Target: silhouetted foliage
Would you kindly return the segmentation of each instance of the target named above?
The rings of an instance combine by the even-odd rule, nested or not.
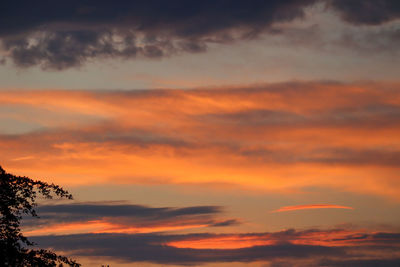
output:
[[[0,166],[0,212],[1,216],[0,221],[0,266],[13,266],[51,267],[67,265],[77,267],[81,265],[66,257],[57,255],[53,252],[41,249],[34,249],[28,248],[36,244],[32,243],[22,234],[20,226],[21,221],[24,214],[37,217],[35,207],[37,206],[36,199],[38,195],[51,199],[55,196],[63,198],[72,199],[72,195],[58,185],[33,180],[27,177],[16,176],[8,173]]]

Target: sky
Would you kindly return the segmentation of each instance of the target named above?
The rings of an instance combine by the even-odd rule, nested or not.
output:
[[[37,209],[40,218],[24,218],[23,231],[40,246],[74,258],[85,266],[218,266],[301,267],[400,266],[400,2],[396,0],[254,0],[248,1],[222,0],[186,1],[182,0],[112,1],[20,1],[0,3],[0,164],[7,172],[61,185],[74,195],[74,200],[42,200]]]

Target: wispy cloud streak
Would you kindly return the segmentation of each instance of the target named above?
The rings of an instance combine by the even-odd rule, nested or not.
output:
[[[353,210],[354,208],[346,206],[337,205],[327,204],[310,204],[308,205],[302,205],[288,206],[282,207],[278,209],[271,211],[272,213],[281,212],[293,211],[297,210],[316,209],[348,209]]]

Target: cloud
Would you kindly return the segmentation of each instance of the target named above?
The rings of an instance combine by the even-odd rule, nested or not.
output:
[[[282,231],[266,233],[223,234],[198,234],[188,235],[181,239],[169,241],[165,244],[180,248],[193,248],[197,249],[214,248],[242,248],[262,245],[285,244],[289,243],[299,245],[314,245],[332,247],[338,247],[371,246],[379,247],[385,244],[391,244],[386,248],[399,245],[399,234],[395,232],[368,232],[364,230],[356,229],[351,230],[343,229],[333,229],[327,230],[311,229],[300,231],[292,229]]]
[[[111,204],[99,203],[101,204],[93,203],[77,203],[73,204],[53,205],[43,205],[38,208],[38,212],[45,214],[67,214],[68,216],[82,216],[85,218],[95,218],[101,216],[114,216],[137,217],[150,217],[154,219],[167,219],[179,216],[202,214],[213,214],[221,212],[221,208],[216,206],[199,206],[180,208],[153,208],[139,205],[121,204],[117,204],[109,203]]]
[[[376,259],[354,260],[325,260],[320,262],[318,266],[333,267],[343,267],[347,266],[358,267],[395,267],[400,265],[400,261],[399,257],[394,259]]]
[[[292,36],[291,32],[286,32],[282,24],[290,22],[296,23],[305,17],[305,10],[318,3],[327,7],[326,10],[334,10],[346,21],[354,25],[379,25],[399,18],[399,6],[396,0],[362,1],[316,0],[255,1],[249,2],[238,1],[208,0],[194,3],[181,0],[176,0],[172,3],[158,0],[146,1],[132,1],[125,3],[113,3],[105,1],[88,1],[84,3],[75,0],[56,4],[50,1],[32,4],[28,1],[4,4],[0,13],[0,38],[4,54],[19,67],[41,66],[45,70],[61,70],[82,66],[87,62],[102,58],[124,59],[145,58],[161,58],[183,53],[197,53],[206,51],[211,43],[229,44],[235,41],[253,39],[264,34],[271,36],[282,35]],[[390,37],[395,33],[382,31],[380,35],[390,43],[397,39]],[[310,43],[310,39],[304,31],[303,42]],[[350,41],[351,45],[364,43]],[[290,43],[300,41],[291,39]]]
[[[304,205],[288,206],[282,207],[276,210],[272,211],[273,212],[282,212],[298,210],[311,209],[354,209],[354,208],[346,206],[337,205],[327,204],[311,204],[309,205]]]
[[[224,227],[240,223],[235,219],[220,219],[216,216],[222,212],[222,208],[217,206],[198,206],[179,208],[166,207],[156,208],[144,206],[121,203],[109,202],[91,202],[89,203],[60,204],[56,205],[42,205],[36,209],[40,217],[39,219],[28,217],[24,219],[24,225],[27,236],[47,234],[45,235],[55,234],[59,235],[67,233],[88,233],[92,232],[99,233],[136,233],[159,232],[182,230],[192,228],[215,227]]]
[[[36,237],[34,240],[44,246],[50,245],[57,249],[65,251],[73,249],[76,257],[81,256],[90,256],[97,257],[104,256],[128,262],[150,262],[164,264],[177,264],[181,265],[196,264],[203,264],[209,262],[242,262],[263,261],[281,257],[300,258],[304,258],[316,255],[334,255],[341,254],[341,249],[316,246],[298,245],[285,244],[269,246],[257,246],[248,248],[236,249],[192,249],[178,248],[162,245],[156,245],[160,241],[171,238],[167,237],[150,235],[142,236],[114,235],[106,235],[88,235],[66,236],[60,236],[65,242],[56,242],[57,238],[52,236],[46,237]],[[81,246],[76,247],[78,241]],[[75,250],[71,245],[75,243]]]
[[[346,21],[356,24],[376,25],[391,21],[400,18],[400,5],[398,1],[394,0],[355,0],[351,1],[341,0],[331,0],[329,2],[332,7],[337,10]]]
[[[268,30],[274,23],[290,21],[303,16],[303,9],[316,1],[312,0],[264,1],[254,1],[250,3],[239,1],[204,1],[193,3],[179,0],[169,3],[157,0],[145,2],[136,1],[123,3],[112,3],[105,1],[90,1],[83,3],[79,1],[71,1],[57,4],[50,2],[36,3],[33,8],[29,1],[24,1],[17,3],[9,3],[4,5],[0,14],[1,20],[0,35],[2,39],[4,48],[17,66],[24,67],[39,65],[46,69],[55,69],[59,70],[81,65],[88,60],[99,57],[134,58],[138,56],[150,58],[158,58],[181,52],[189,52],[193,53],[205,51],[209,43],[229,43],[237,39],[247,39],[256,36],[261,32]]]
[[[233,234],[213,234],[209,233],[197,234],[168,235],[152,234],[90,234],[34,237],[34,241],[45,247],[49,247],[69,253],[77,257],[108,257],[129,263],[138,262],[150,262],[162,264],[195,265],[213,262],[264,262],[279,263],[295,261],[299,264],[293,266],[346,266],[353,262],[357,264],[366,263],[395,263],[398,259],[393,252],[400,245],[399,234],[395,233],[374,233],[358,231],[336,230],[311,230],[299,231],[291,230],[269,233]],[[179,247],[178,243],[185,244],[185,242],[194,246],[199,245],[199,248],[185,247]],[[247,245],[227,248],[231,242],[243,243]],[[269,241],[263,245],[260,240]]]
[[[226,220],[218,222],[217,222],[211,225],[212,226],[214,227],[229,226],[235,225],[239,223],[238,220],[234,219],[228,219],[230,220]]]
[[[33,117],[43,128],[0,135],[0,155],[5,166],[13,172],[40,177],[52,177],[50,181],[67,185],[115,183],[230,184],[257,190],[286,192],[314,186],[331,188],[358,193],[379,195],[391,198],[398,198],[398,172],[400,148],[398,142],[400,119],[400,85],[393,83],[362,83],[344,84],[336,82],[293,82],[287,83],[254,85],[234,88],[208,88],[186,90],[78,91],[38,91],[0,92],[0,104],[12,107],[11,121],[26,116],[26,112],[37,114],[34,110],[40,110],[40,116]],[[19,162],[11,159],[25,158]]]

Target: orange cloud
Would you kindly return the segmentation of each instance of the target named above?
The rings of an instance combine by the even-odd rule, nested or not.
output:
[[[325,204],[312,204],[308,205],[302,205],[288,206],[282,207],[276,210],[270,212],[282,212],[298,210],[313,209],[354,209],[354,208],[346,206],[337,205]]]
[[[209,226],[208,224],[199,224],[169,225],[161,226],[163,225],[146,227],[144,226],[133,226],[125,225],[121,224],[111,223],[105,220],[92,220],[94,221],[80,222],[68,223],[56,224],[32,230],[27,231],[25,232],[26,236],[59,235],[73,234],[92,233],[122,233],[126,234],[139,233],[144,233],[165,232],[183,230],[190,229],[201,228]]]
[[[106,229],[112,226],[110,223],[104,221],[98,220],[94,220],[92,221],[72,223],[68,223],[56,224],[36,229],[25,231],[26,236],[50,235],[74,234],[87,233],[99,231]]]
[[[289,230],[271,233],[232,234],[222,234],[214,235],[210,234],[205,236],[191,236],[166,243],[167,245],[179,248],[206,249],[236,249],[257,246],[266,246],[282,244],[289,244],[317,246],[337,247],[367,246],[379,243],[384,243],[394,239],[398,240],[398,234],[382,234],[375,232],[370,232],[363,230],[353,230],[335,229],[333,230],[311,230],[301,231]]]
[[[15,173],[39,177],[48,177],[53,182],[70,185],[116,183],[233,184],[241,187],[264,191],[285,192],[299,191],[305,187],[325,187],[352,192],[377,195],[398,199],[400,188],[399,170],[400,146],[397,139],[400,134],[400,85],[380,83],[348,84],[316,83],[289,83],[253,86],[245,88],[221,88],[190,90],[103,91],[36,91],[0,92],[0,103],[18,109],[28,108],[42,110],[41,116],[33,118],[41,130],[18,134],[0,134],[0,157],[5,168]],[[21,110],[17,118],[25,117]]]
[[[275,244],[274,240],[270,239],[268,235],[264,236],[250,236],[242,235],[244,236],[236,235],[222,235],[220,236],[214,236],[206,238],[191,239],[185,240],[175,241],[167,243],[166,245],[175,247],[180,248],[205,249],[234,249],[250,247],[255,246],[259,246],[270,245]]]

